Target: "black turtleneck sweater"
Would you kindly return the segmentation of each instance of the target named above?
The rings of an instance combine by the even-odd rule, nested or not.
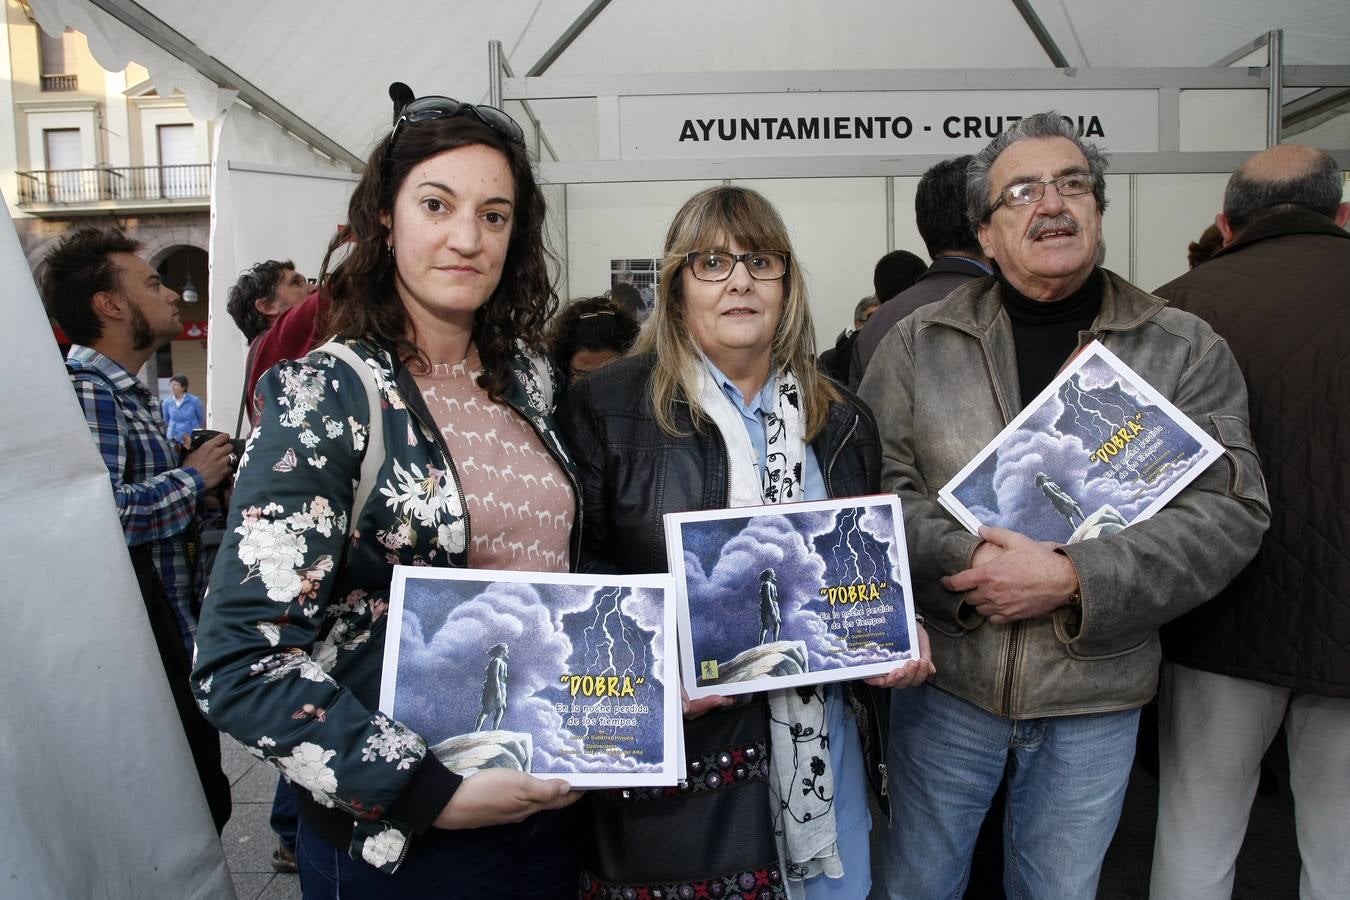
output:
[[[1022,407],[1027,406],[1050,382],[1077,348],[1080,331],[1090,331],[1101,309],[1103,277],[1100,269],[1094,269],[1085,283],[1075,293],[1056,301],[1039,301],[1025,297],[1000,275],[1000,296],[1012,324]]]

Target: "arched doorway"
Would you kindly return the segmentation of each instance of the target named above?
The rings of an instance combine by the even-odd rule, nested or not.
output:
[[[164,284],[181,294],[178,303],[182,325],[179,335],[157,353],[153,366],[161,394],[169,394],[168,380],[175,374],[183,374],[189,379],[190,391],[207,403],[207,325],[209,300],[208,254],[202,249],[188,245],[175,245],[163,249],[149,260],[159,273]],[[189,302],[194,293],[196,302]]]

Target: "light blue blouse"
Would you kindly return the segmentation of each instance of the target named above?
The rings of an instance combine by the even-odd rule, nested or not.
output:
[[[845,870],[844,878],[835,879],[819,876],[805,882],[807,900],[844,900],[866,896],[871,887],[869,840],[871,823],[866,796],[865,767],[858,732],[842,686],[838,683],[825,686],[828,733],[830,737],[830,759],[834,780],[838,848]],[[764,416],[774,408],[774,380],[770,379],[748,404],[738,387],[705,356],[706,365],[715,382],[739,413],[756,454],[762,477],[767,453],[767,440]],[[808,444],[804,451],[804,501],[828,499],[824,478],[813,448]]]

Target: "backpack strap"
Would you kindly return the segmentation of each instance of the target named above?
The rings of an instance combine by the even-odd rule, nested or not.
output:
[[[353,534],[358,516],[373,490],[385,457],[384,431],[381,395],[373,373],[367,362],[346,344],[336,341],[329,341],[311,351],[326,353],[340,360],[353,370],[364,386],[367,398],[369,413],[366,449],[361,465],[359,478],[354,494],[353,505],[348,524],[348,539]]]
[[[260,341],[256,339],[249,345],[245,360],[243,384],[241,390],[241,400],[235,428],[233,434],[233,438],[249,437],[242,433],[246,412],[248,416],[251,433],[253,416],[249,410],[252,402],[249,389],[249,378],[256,360]]]

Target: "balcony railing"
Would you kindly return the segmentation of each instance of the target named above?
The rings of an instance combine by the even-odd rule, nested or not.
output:
[[[210,164],[189,165],[24,171],[18,172],[19,205],[48,204],[80,205],[116,201],[181,200],[209,198]]]
[[[45,75],[41,75],[41,90],[47,92],[78,91],[78,77],[74,74]]]

